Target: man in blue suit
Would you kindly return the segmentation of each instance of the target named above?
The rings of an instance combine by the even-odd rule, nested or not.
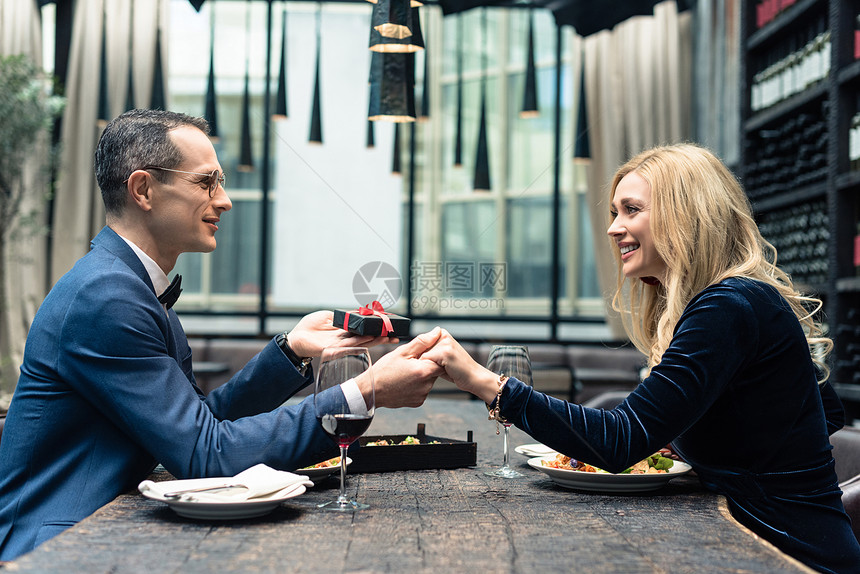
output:
[[[191,353],[184,331],[164,292],[179,253],[213,251],[221,215],[231,208],[220,165],[202,119],[164,111],[132,110],[112,121],[103,132],[95,156],[96,175],[106,208],[106,226],[92,242],[92,248],[52,289],[37,313],[29,333],[20,377],[7,417],[0,452],[0,560],[11,560],[73,525],[147,477],[158,461],[177,478],[230,476],[258,463],[289,471],[337,454],[333,442],[321,429],[315,417],[312,398],[290,407],[281,404],[312,381],[307,362],[328,346],[373,345],[384,339],[354,336],[332,326],[331,312],[317,312],[303,318],[290,333],[277,336],[226,384],[205,396],[194,382]],[[377,407],[418,406],[423,402],[441,368],[420,355],[440,337],[438,328],[383,356],[375,365]],[[360,377],[328,392],[343,394],[360,409],[369,390]]]

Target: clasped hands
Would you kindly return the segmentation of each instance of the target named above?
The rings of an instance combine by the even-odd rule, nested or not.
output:
[[[454,383],[458,388],[471,393],[488,403],[494,399],[498,388],[498,376],[476,362],[446,330],[438,327],[417,336],[407,344],[399,346],[379,358],[374,365],[375,406],[391,408],[420,406],[426,399],[436,379],[441,377]],[[289,345],[297,355],[304,357],[318,357],[324,348],[332,346],[357,346],[370,347],[383,343],[398,343],[398,339],[351,334],[333,325],[331,311],[319,311],[305,316],[288,335]],[[362,393],[369,393],[369,385],[359,377],[356,381]]]

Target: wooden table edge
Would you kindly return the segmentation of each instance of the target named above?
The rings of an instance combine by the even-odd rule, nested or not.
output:
[[[784,561],[793,566],[811,574],[817,574],[817,571],[782,551],[770,542],[758,535],[735,519],[732,515],[728,507],[726,496],[718,495],[718,510],[725,520],[740,530],[750,536],[761,545],[777,555]]]

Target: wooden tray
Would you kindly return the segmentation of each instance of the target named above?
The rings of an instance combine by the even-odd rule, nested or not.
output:
[[[426,435],[424,423],[418,423],[416,434],[404,435],[365,436],[359,439],[360,448],[350,449],[349,456],[353,461],[348,470],[350,474],[358,472],[383,472],[403,470],[450,469],[476,465],[477,446],[473,439],[473,431],[468,431],[466,441]],[[412,436],[420,440],[420,444],[405,445],[395,444],[384,446],[364,446],[369,442],[373,442],[385,439],[398,444],[408,436]],[[438,444],[426,444],[432,441],[438,441]]]

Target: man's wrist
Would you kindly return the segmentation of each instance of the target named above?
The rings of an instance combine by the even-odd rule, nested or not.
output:
[[[283,332],[276,336],[276,342],[284,354],[302,375],[306,374],[307,370],[311,363],[312,359],[311,357],[301,357],[290,347],[287,332]]]

